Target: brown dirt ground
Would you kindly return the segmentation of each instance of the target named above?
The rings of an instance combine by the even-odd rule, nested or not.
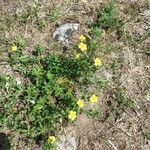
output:
[[[150,49],[150,2],[147,0],[117,0],[117,2],[119,17],[126,22],[123,27],[123,32],[122,37],[118,39],[117,34],[115,31],[104,32],[102,36],[103,42],[104,44],[108,42],[112,43],[117,48],[117,52],[111,53],[104,58],[104,66],[99,73],[109,81],[109,87],[107,90],[97,91],[101,97],[99,106],[104,110],[102,119],[89,119],[84,115],[80,115],[77,120],[74,127],[70,127],[74,130],[78,145],[78,150],[150,150],[150,55],[145,52],[145,49]],[[34,24],[35,20],[34,19],[24,26],[18,26],[17,22],[14,22],[14,26],[9,30],[5,29],[5,36],[10,39],[13,39],[17,36],[22,35],[28,42],[26,51],[30,52],[35,44],[39,42],[43,43],[49,49],[53,49],[55,45],[54,41],[52,39],[52,32],[54,31],[56,24],[61,24],[67,22],[79,22],[82,27],[81,31],[87,34],[88,30],[87,26],[89,21],[93,21],[97,13],[96,9],[101,9],[108,1],[103,2],[102,0],[59,0],[42,0],[39,12],[39,16],[44,17],[46,11],[55,6],[59,8],[60,14],[57,21],[49,22],[47,26],[45,27],[44,32],[40,32]],[[120,111],[120,117],[109,111],[108,101],[113,102],[113,96],[112,89],[118,87],[124,89],[126,97],[130,98],[135,104],[134,108]],[[28,5],[33,6],[36,1],[26,0],[0,0],[0,14],[5,17],[15,12],[22,13]],[[16,135],[13,140],[12,146],[12,150],[26,150],[30,149],[29,145],[33,142],[23,138],[19,135]],[[123,66],[119,71],[120,75],[118,80],[120,84],[116,85],[115,79],[116,75],[110,67],[112,60],[118,58],[123,59]],[[7,65],[0,65],[1,73],[11,73],[11,68]],[[4,50],[5,45],[0,43],[0,47]],[[135,41],[140,38],[139,42]],[[7,55],[3,57],[7,57]]]

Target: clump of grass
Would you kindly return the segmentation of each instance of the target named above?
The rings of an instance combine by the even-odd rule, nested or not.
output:
[[[88,117],[96,119],[99,119],[101,117],[102,113],[102,112],[101,108],[97,108],[93,109],[95,110],[91,109],[84,112],[86,113]]]
[[[116,87],[113,92],[114,94],[114,100],[117,104],[118,109],[122,109],[131,108],[133,105],[133,101],[131,99],[127,98],[126,98],[124,90],[121,88],[119,88],[121,83],[120,82],[120,77],[122,73],[122,71],[121,71],[123,68],[123,59],[120,57],[114,60],[111,68],[113,69],[114,77],[114,82],[116,85]]]
[[[47,13],[47,18],[52,21],[53,21],[57,20],[60,14],[59,9],[60,8],[54,7],[52,8],[54,9],[50,9]]]
[[[118,108],[122,108],[124,110],[128,108],[132,108],[134,104],[132,100],[130,98],[126,98],[126,97],[123,90],[120,88],[116,88],[114,92],[115,96],[115,101],[117,102],[117,106]]]
[[[110,28],[116,28],[120,25],[119,20],[117,13],[117,9],[114,1],[110,2],[112,3],[107,4],[107,6],[103,8],[101,12],[98,14],[96,22],[92,25],[95,27],[107,29]]]

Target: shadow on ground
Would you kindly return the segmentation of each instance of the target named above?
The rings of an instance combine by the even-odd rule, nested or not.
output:
[[[10,142],[7,135],[3,133],[0,133],[0,150],[10,150],[11,147]]]

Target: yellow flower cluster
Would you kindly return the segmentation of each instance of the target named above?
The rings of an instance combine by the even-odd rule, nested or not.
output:
[[[87,50],[87,44],[85,43],[86,41],[86,37],[84,35],[80,35],[80,38],[79,36],[80,44],[79,42],[78,47],[82,52],[86,52]],[[96,58],[94,60],[96,68],[97,67],[102,65],[102,62],[100,58]],[[75,55],[75,59],[79,59],[81,55],[80,53],[76,53]]]
[[[56,140],[56,137],[54,136],[49,136],[48,138],[48,142],[47,140],[48,144],[54,144]]]
[[[84,107],[84,100],[80,99],[77,101],[77,104],[79,107],[80,108]]]
[[[70,112],[69,110],[68,118],[72,121],[74,121],[77,117],[77,112],[72,110]],[[97,103],[98,102],[98,98],[94,93],[90,98],[90,102],[93,103]],[[50,144],[54,144],[56,140],[56,137],[54,136],[49,136],[48,139],[48,143]],[[79,107],[80,108],[84,107],[84,100],[83,99],[79,99],[77,102],[77,104]]]
[[[60,77],[57,79],[57,83],[62,84],[64,84],[68,82],[69,81],[68,78],[64,77]]]
[[[102,64],[102,63],[101,59],[97,58],[95,60],[95,66],[101,66]]]
[[[81,54],[80,53],[76,53],[75,55],[75,59],[79,59]]]
[[[79,38],[81,42],[86,42],[86,37],[83,35],[82,34]]]
[[[87,44],[85,44],[86,40],[86,37],[84,35],[80,35],[80,38],[79,36],[80,43],[78,44],[78,48],[83,52],[85,52],[87,49]],[[79,59],[81,55],[80,53],[76,53],[75,55],[75,59]]]
[[[98,98],[94,93],[90,98],[90,102],[93,103],[97,103],[98,102]]]
[[[74,121],[76,119],[77,115],[76,116],[76,111],[71,110],[69,113],[68,118],[72,121]]]
[[[14,46],[13,44],[11,48],[13,52],[16,52],[17,51],[17,47],[14,43]]]
[[[78,46],[82,52],[85,52],[87,49],[87,45],[82,42],[80,42]]]

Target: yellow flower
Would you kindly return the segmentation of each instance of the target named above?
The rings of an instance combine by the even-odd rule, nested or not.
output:
[[[84,105],[84,101],[81,99],[80,98],[77,102],[77,104],[81,109]]]
[[[85,42],[86,41],[86,37],[83,35],[82,34],[79,38],[81,42]]]
[[[101,66],[102,65],[102,61],[98,58],[96,58],[95,61],[95,66]]]
[[[90,98],[90,102],[93,103],[97,103],[98,102],[98,98],[94,93]]]
[[[76,53],[78,54],[75,54],[75,59],[79,59],[81,54],[80,53]]]
[[[53,144],[56,140],[55,136],[49,136],[48,138],[48,142],[49,144]]]
[[[57,79],[57,83],[62,84],[67,83],[69,80],[65,77],[60,77]]]
[[[76,111],[72,111],[72,109],[69,113],[68,118],[73,121],[76,119],[77,115],[76,116]]]
[[[12,45],[12,51],[15,52],[17,51],[17,46],[16,45]]]
[[[87,45],[82,42],[80,42],[78,46],[81,50],[82,51],[86,51],[87,49]]]

